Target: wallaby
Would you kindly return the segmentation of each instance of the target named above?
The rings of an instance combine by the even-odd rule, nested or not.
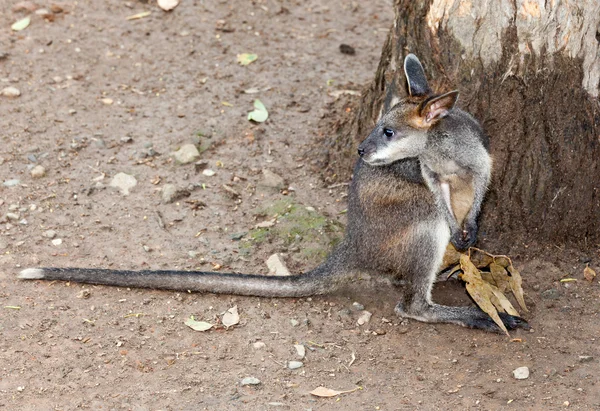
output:
[[[423,177],[445,215],[451,231],[451,241],[457,249],[464,250],[475,244],[477,233],[477,218],[490,179],[492,161],[489,152],[489,140],[479,124],[470,114],[454,107],[459,95],[458,90],[436,96],[430,88],[421,63],[414,54],[409,54],[404,60],[404,70],[407,80],[409,97],[401,101],[397,96],[395,81],[389,86],[383,108],[384,114],[375,130],[359,147],[359,152],[364,160],[372,165],[387,164],[404,158],[415,157],[419,160]]]
[[[431,289],[450,238],[450,231],[444,208],[439,206],[434,194],[425,183],[419,161],[415,158],[407,158],[391,161],[378,150],[387,150],[383,145],[373,145],[379,149],[367,152],[366,146],[379,139],[394,111],[400,113],[393,118],[402,123],[406,105],[399,104],[381,120],[361,147],[362,158],[357,161],[349,190],[346,235],[322,265],[306,273],[286,277],[191,271],[134,271],[78,268],[32,268],[21,271],[19,277],[23,279],[62,280],[129,287],[143,287],[270,297],[299,297],[328,293],[336,288],[356,272],[371,272],[386,276],[395,284],[403,280],[405,287],[402,299],[394,309],[399,316],[434,323],[442,322],[499,332],[498,328],[490,317],[477,307],[454,307],[435,304],[431,300]],[[527,328],[528,324],[521,318],[503,313],[499,314],[508,329],[519,327]],[[441,118],[435,127],[440,127],[447,118]],[[411,107],[419,107],[415,102]]]

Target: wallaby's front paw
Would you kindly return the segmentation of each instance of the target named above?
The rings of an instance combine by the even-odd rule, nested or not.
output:
[[[477,237],[478,226],[475,223],[471,224],[466,223],[463,230],[456,230],[453,234],[451,238],[451,242],[457,250],[462,251],[466,250],[475,244]]]

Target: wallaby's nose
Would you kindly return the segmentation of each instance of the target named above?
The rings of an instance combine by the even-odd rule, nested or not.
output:
[[[357,151],[358,151],[358,154],[361,158],[364,155],[365,151],[364,149],[359,147]]]

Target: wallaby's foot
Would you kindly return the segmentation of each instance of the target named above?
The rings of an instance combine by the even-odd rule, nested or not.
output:
[[[403,303],[398,303],[395,309],[396,314],[403,318],[409,318],[424,322],[435,323],[452,323],[471,328],[480,329],[491,332],[501,333],[503,332],[495,323],[489,315],[476,307],[456,307],[433,304],[419,307],[418,309],[405,310]],[[530,329],[529,325],[525,320],[520,317],[502,313],[498,313],[501,319],[508,330],[522,328],[526,330]]]
[[[451,238],[451,242],[455,247],[458,251],[464,251],[471,247],[475,244],[477,238],[477,234],[478,228],[476,223],[466,223],[464,229],[457,230],[453,233]]]

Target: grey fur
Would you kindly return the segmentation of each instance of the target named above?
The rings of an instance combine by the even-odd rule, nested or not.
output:
[[[387,110],[367,139],[360,145],[359,150],[365,161],[373,165],[388,164],[401,159],[417,158],[420,164],[422,177],[434,196],[450,227],[453,244],[459,249],[466,249],[475,243],[477,231],[477,218],[490,180],[492,160],[489,151],[489,140],[479,124],[470,114],[454,107],[459,92],[452,92],[437,96],[433,94],[428,84],[422,67],[416,56],[410,54],[406,57],[404,66],[408,82],[409,96],[403,99],[394,98],[390,95],[397,92],[396,87],[391,88],[386,97],[384,106],[390,102],[397,101],[395,105]],[[391,139],[385,135],[386,129],[395,132]],[[427,111],[435,106],[437,110]]]
[[[394,311],[400,316],[428,322],[444,322],[491,331],[500,331],[488,315],[474,307],[447,307],[431,302],[431,290],[451,233],[446,214],[425,182],[421,164],[415,157],[379,165],[373,165],[359,159],[355,167],[348,198],[348,222],[344,238],[323,264],[305,274],[286,277],[271,277],[255,275],[207,272],[163,271],[126,271],[72,268],[50,268],[28,269],[21,272],[20,277],[26,279],[39,278],[132,287],[146,287],[272,297],[296,297],[327,293],[338,287],[354,272],[369,272],[388,277],[392,284],[405,283],[404,295]],[[518,317],[501,315],[508,329],[528,324]],[[373,140],[374,133],[378,133],[389,118],[387,113],[367,140]]]

